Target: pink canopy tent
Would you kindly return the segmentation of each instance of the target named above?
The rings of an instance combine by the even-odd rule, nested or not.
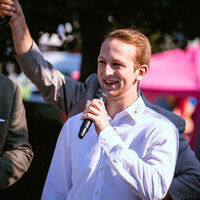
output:
[[[195,129],[192,135],[190,143],[191,147],[194,151],[197,151],[198,140],[200,140],[200,136],[198,129],[198,125],[200,113],[200,68],[200,45],[194,46],[188,46],[185,51],[181,49],[176,49],[155,54],[152,55],[151,63],[150,66],[149,71],[145,77],[141,80],[140,87],[144,94],[153,102],[157,96],[161,96],[172,95],[176,97],[182,98],[190,96],[196,97],[197,101],[197,106],[193,117],[195,124]]]

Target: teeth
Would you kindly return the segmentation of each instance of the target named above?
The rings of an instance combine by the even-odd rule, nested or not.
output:
[[[114,81],[104,81],[109,84],[113,84],[117,82]]]

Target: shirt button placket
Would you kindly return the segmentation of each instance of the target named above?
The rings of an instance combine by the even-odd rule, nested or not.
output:
[[[94,200],[100,200],[100,192],[102,187],[104,176],[104,170],[105,156],[105,152],[103,151],[101,155],[101,159],[99,167],[97,173],[97,180],[95,190],[94,189],[95,193]]]

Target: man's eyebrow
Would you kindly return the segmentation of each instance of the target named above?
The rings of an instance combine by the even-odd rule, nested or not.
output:
[[[103,56],[99,55],[98,58],[105,58]]]

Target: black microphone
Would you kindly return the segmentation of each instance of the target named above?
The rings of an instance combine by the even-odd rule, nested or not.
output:
[[[3,25],[8,23],[10,19],[10,16],[7,16],[3,18],[0,17],[0,25]]]
[[[78,135],[81,140],[84,136],[85,136],[91,125],[93,121],[89,119],[84,119],[84,120],[80,128],[79,134]],[[105,104],[107,97],[108,93],[107,92],[105,89],[101,88],[100,88],[95,92],[94,97],[95,99],[99,99],[103,101]]]

